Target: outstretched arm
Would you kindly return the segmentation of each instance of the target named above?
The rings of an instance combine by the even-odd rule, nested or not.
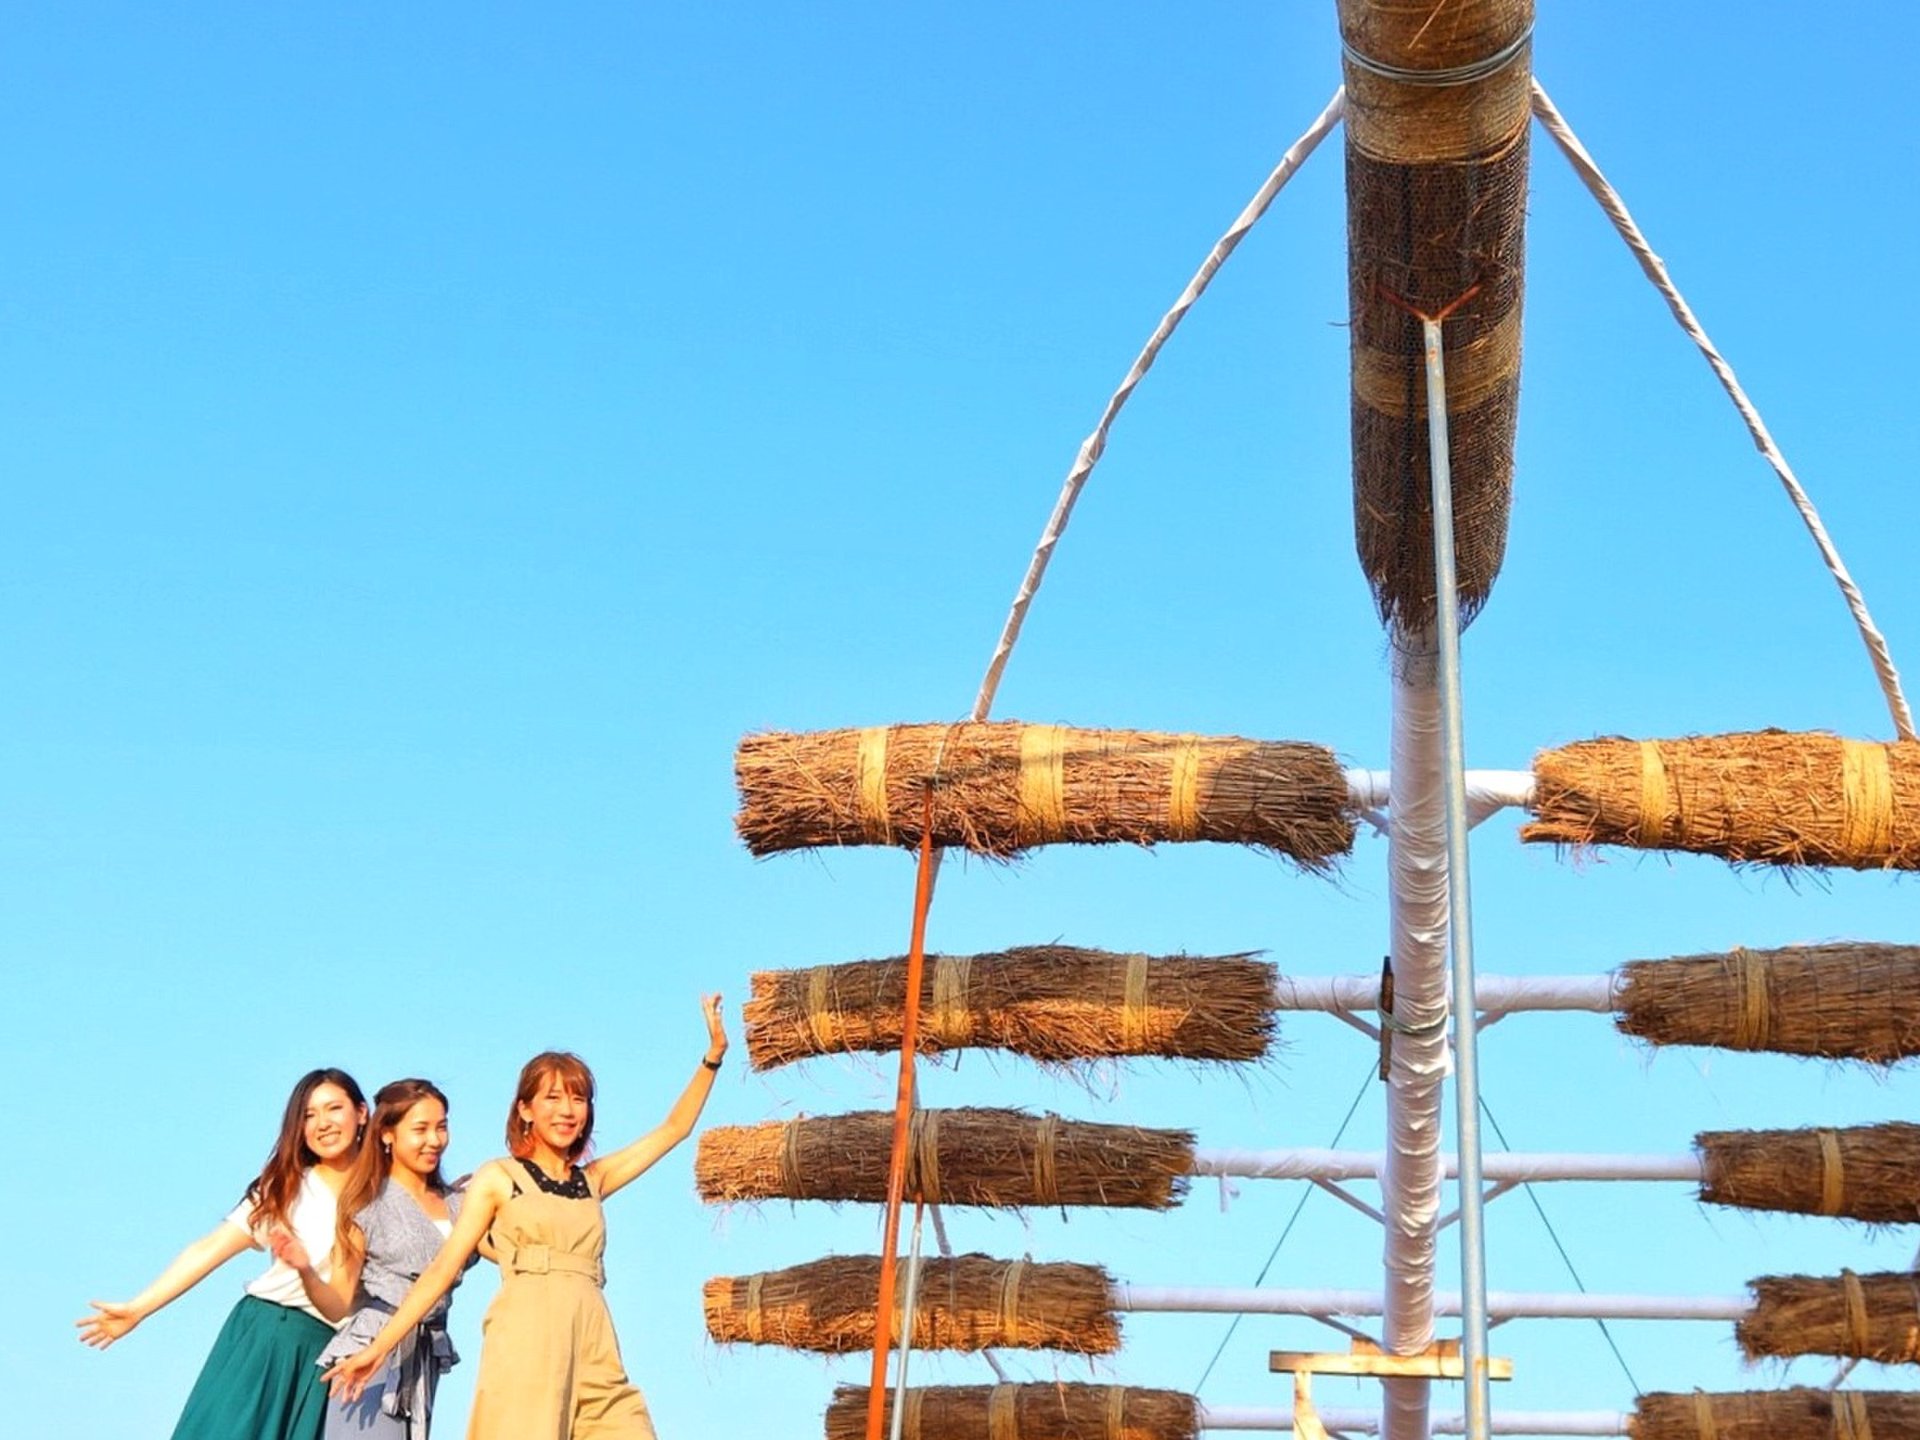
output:
[[[587,1169],[598,1193],[605,1198],[634,1180],[691,1134],[711,1091],[717,1072],[728,1046],[720,995],[704,996],[702,1003],[708,1031],[708,1046],[702,1062],[661,1125],[633,1143],[591,1163]]]
[[[255,1245],[250,1235],[236,1224],[223,1221],[215,1230],[188,1245],[152,1283],[131,1300],[122,1302],[89,1301],[94,1313],[75,1322],[82,1343],[103,1350],[133,1330],[142,1320],[186,1292],[220,1265]]]
[[[451,1234],[376,1337],[365,1348],[339,1361],[322,1375],[336,1399],[355,1401],[397,1343],[414,1329],[463,1272],[502,1204],[511,1195],[511,1184],[503,1168],[491,1161],[477,1172],[467,1192],[467,1198]]]

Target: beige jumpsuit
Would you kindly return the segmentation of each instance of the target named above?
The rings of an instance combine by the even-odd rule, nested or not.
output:
[[[540,1191],[519,1160],[505,1160],[516,1191],[497,1213],[490,1231],[503,1282],[483,1321],[483,1345],[467,1440],[656,1440],[644,1397],[627,1379],[602,1289],[605,1230],[599,1195],[572,1198]]]

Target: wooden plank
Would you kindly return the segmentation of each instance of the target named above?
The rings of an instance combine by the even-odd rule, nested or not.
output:
[[[1403,1356],[1374,1353],[1338,1353],[1275,1351],[1270,1353],[1270,1371],[1363,1376],[1458,1379],[1464,1378],[1464,1360],[1459,1354],[1431,1353]],[[1488,1376],[1490,1380],[1510,1380],[1514,1371],[1511,1358],[1488,1357]]]

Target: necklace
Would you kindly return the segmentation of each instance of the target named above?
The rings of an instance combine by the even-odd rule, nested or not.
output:
[[[584,1172],[577,1166],[571,1168],[568,1178],[563,1181],[554,1181],[530,1158],[520,1157],[523,1166],[538,1188],[546,1194],[572,1199],[590,1198],[591,1193]]]

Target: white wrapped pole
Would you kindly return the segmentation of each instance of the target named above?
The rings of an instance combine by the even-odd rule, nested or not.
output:
[[[1449,1071],[1447,931],[1449,917],[1440,710],[1433,651],[1396,636],[1392,651],[1392,712],[1389,806],[1390,959],[1394,978],[1393,1039],[1386,1100],[1388,1158],[1379,1175],[1385,1223],[1382,1342],[1389,1354],[1422,1353],[1433,1341],[1434,1264],[1440,1216],[1442,1087]],[[1397,1438],[1426,1435],[1430,1385],[1424,1379],[1396,1378],[1384,1381],[1384,1432]]]

